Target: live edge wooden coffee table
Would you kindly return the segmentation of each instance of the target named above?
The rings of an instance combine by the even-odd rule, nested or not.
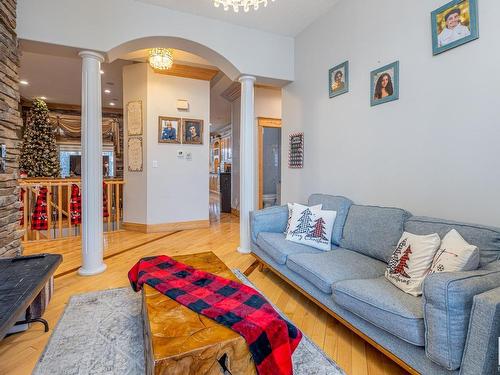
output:
[[[146,366],[146,374],[186,375],[190,374],[211,375],[231,374],[236,375],[252,375],[256,374],[255,366],[245,340],[240,335],[228,328],[219,324],[214,321],[199,314],[176,302],[145,284],[142,293],[142,312],[144,323],[144,331]],[[202,270],[236,281],[239,281],[226,265],[212,252],[172,257],[176,260]]]

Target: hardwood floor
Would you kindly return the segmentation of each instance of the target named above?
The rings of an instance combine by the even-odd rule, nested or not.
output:
[[[64,252],[64,260],[61,267],[67,271],[60,273],[55,282],[55,293],[44,316],[53,330],[71,296],[91,291],[128,286],[127,272],[140,257],[163,254],[172,255],[209,251],[213,251],[231,268],[236,268],[244,271],[253,261],[252,256],[239,254],[236,249],[239,237],[239,226],[238,219],[232,215],[222,214],[219,222],[214,220],[210,228],[192,230],[160,235],[129,232],[120,232],[107,236],[106,263],[108,268],[103,274],[92,277],[82,277],[73,272],[63,274],[76,267],[80,256],[78,239],[59,241],[26,246],[25,253],[44,252]],[[272,273],[255,271],[250,275],[250,280],[273,302],[288,315],[295,324],[344,369],[347,374],[405,374],[405,371],[339,323]],[[0,374],[30,374],[50,336],[50,332],[45,334],[40,324],[34,324],[28,331],[7,338],[0,342]]]

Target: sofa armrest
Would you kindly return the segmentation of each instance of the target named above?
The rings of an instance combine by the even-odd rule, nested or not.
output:
[[[461,368],[461,375],[486,374],[495,374],[498,369],[498,342],[500,335],[500,287],[475,296],[473,302],[465,350]]]
[[[460,368],[467,335],[473,300],[475,296],[500,286],[500,267],[463,272],[438,273],[429,275],[424,281],[423,292],[423,300],[425,331],[425,348],[427,357],[450,370],[455,370]]]
[[[258,234],[261,232],[273,232],[275,233],[284,232],[288,219],[288,208],[285,204],[284,206],[276,206],[267,208],[262,210],[254,211],[250,213],[250,228],[252,241],[256,242]]]

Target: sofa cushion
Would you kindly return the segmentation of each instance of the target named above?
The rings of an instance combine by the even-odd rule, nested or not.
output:
[[[342,238],[342,234],[346,219],[350,208],[353,203],[351,200],[342,196],[336,196],[321,194],[312,194],[309,198],[308,204],[311,206],[322,204],[322,209],[327,210],[336,211],[337,213],[333,229],[332,242],[335,245],[339,245]]]
[[[324,292],[328,294],[332,294],[332,284],[338,281],[350,279],[373,278],[383,275],[385,270],[386,264],[377,260],[349,250],[341,249],[336,249],[329,252],[317,254],[298,254],[290,255],[286,263],[287,267],[298,274]]]
[[[386,262],[389,260],[403,232],[404,222],[409,216],[407,211],[397,208],[391,208],[368,206],[352,205],[349,211],[343,232],[343,237],[340,243],[341,247],[359,252],[380,260]]]
[[[463,239],[470,244],[478,247],[480,254],[480,266],[496,260],[500,260],[500,228],[491,227],[475,224],[470,224],[448,220],[425,217],[417,217],[415,216],[408,219],[405,224],[405,230],[415,234],[423,234],[438,233],[442,239],[451,229],[456,229]]]
[[[288,256],[292,254],[309,253],[320,253],[323,251],[312,248],[312,247],[287,241],[285,235],[282,233],[260,232],[257,237],[257,245],[279,264],[283,265],[286,263]]]
[[[422,298],[409,295],[398,289],[383,277],[373,279],[351,280],[340,281],[333,284],[332,290],[333,290],[332,298],[337,304],[362,318],[400,338],[414,345],[421,346],[425,346],[424,334],[425,330],[424,325],[422,302]]]

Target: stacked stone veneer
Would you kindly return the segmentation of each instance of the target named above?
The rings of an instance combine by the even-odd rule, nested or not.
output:
[[[16,25],[16,6],[17,0],[0,0],[0,144],[7,145],[7,164],[6,173],[0,173],[0,257],[14,256],[21,253],[21,238],[23,233],[19,225],[20,214],[19,189],[17,180],[18,174],[18,160],[20,145],[22,120],[19,111],[19,87],[18,80],[19,64],[18,39],[15,31]]]

